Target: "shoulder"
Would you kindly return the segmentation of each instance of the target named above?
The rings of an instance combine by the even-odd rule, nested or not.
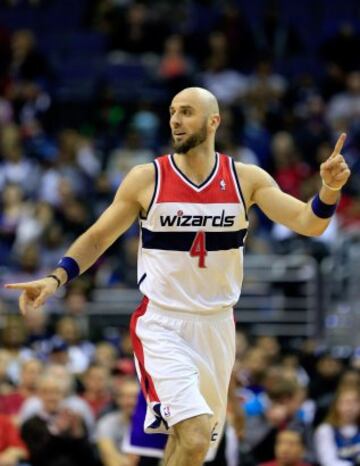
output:
[[[247,205],[250,206],[255,203],[254,198],[258,190],[265,187],[278,187],[274,179],[264,170],[256,165],[239,162],[235,162],[235,167],[236,173],[245,196]]]
[[[154,163],[148,163],[144,164],[141,164],[137,165],[130,170],[126,178],[130,178],[134,181],[140,181],[144,183],[154,181],[155,175],[155,167]]]
[[[146,163],[137,165],[131,169],[125,177],[118,189],[118,194],[126,197],[137,198],[140,192],[142,192],[154,184],[155,180],[155,167],[153,163]]]
[[[235,162],[235,168],[238,176],[241,177],[242,181],[246,181],[252,183],[267,178],[272,179],[272,177],[263,169],[256,165],[252,164],[248,164],[240,162]]]
[[[326,423],[321,423],[315,430],[315,437],[319,438],[317,439],[332,436],[334,431],[332,426],[330,424]]]

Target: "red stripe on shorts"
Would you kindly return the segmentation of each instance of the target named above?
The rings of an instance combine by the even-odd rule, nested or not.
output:
[[[146,313],[147,307],[150,300],[145,296],[138,307],[133,314],[131,318],[130,325],[130,334],[132,342],[134,352],[138,362],[141,374],[141,385],[143,393],[146,399],[152,402],[160,402],[159,398],[155,389],[153,381],[151,377],[146,370],[145,366],[144,357],[144,353],[142,344],[140,339],[136,333],[136,327],[138,319]]]

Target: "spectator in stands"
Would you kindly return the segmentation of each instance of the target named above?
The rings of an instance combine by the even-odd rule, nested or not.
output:
[[[298,198],[301,196],[301,187],[304,180],[312,173],[308,165],[302,161],[299,153],[295,145],[293,138],[290,133],[283,131],[275,134],[272,140],[272,154],[275,167],[274,168],[274,178],[282,190]]]
[[[21,431],[22,437],[26,444],[29,451],[30,461],[33,466],[52,466],[56,465],[73,466],[81,466],[85,464],[90,466],[97,465],[94,453],[88,438],[85,425],[80,415],[69,409],[62,406],[67,390],[66,381],[56,378],[50,374],[44,374],[39,381],[39,393],[42,403],[42,408],[40,412],[26,421],[23,425]]]
[[[341,360],[337,359],[328,353],[324,353],[317,359],[316,366],[316,371],[312,375],[309,386],[309,397],[315,401],[317,410],[316,412],[314,421],[315,425],[322,421],[325,413],[332,400],[334,393],[337,389],[343,368],[343,363]]]
[[[360,71],[353,71],[346,77],[346,89],[344,92],[336,94],[329,100],[327,111],[327,117],[329,122],[336,131],[340,131],[343,128],[349,127],[350,125],[360,121]]]
[[[275,364],[280,361],[279,360],[281,349],[279,342],[277,337],[273,336],[268,336],[264,335],[256,337],[255,347],[259,348],[265,352],[269,366]]]
[[[63,228],[59,222],[54,222],[50,225],[44,229],[42,237],[41,250],[41,262],[43,267],[46,268],[51,269],[56,262],[58,257],[62,257],[62,256],[66,249],[66,245],[65,245],[63,240],[65,235]]]
[[[245,426],[245,442],[248,446],[252,457],[257,463],[269,461],[274,458],[274,446],[276,437],[279,432],[285,429],[295,429],[306,435],[305,441],[308,454],[311,452],[312,447],[310,426],[305,423],[298,414],[303,400],[303,393],[301,388],[297,382],[295,377],[291,378],[280,375],[267,389],[267,393],[268,400],[266,404],[264,413],[252,416],[247,416]]]
[[[202,83],[208,90],[214,94],[222,105],[229,105],[233,104],[244,97],[247,91],[247,78],[237,70],[230,68],[224,56],[216,53],[206,60],[205,69],[202,75]]]
[[[182,36],[176,34],[167,38],[164,45],[164,51],[159,63],[159,73],[164,82],[167,87],[169,94],[174,95],[182,89],[191,85],[192,81],[191,77],[192,65],[189,59],[185,54],[184,47],[184,40]]]
[[[24,210],[23,197],[23,190],[19,185],[11,183],[7,183],[3,188],[1,195],[0,231],[0,250],[3,264],[7,264],[10,259],[9,255],[12,249],[14,241],[15,241],[17,228],[19,224]]]
[[[27,338],[25,346],[31,349],[34,355],[41,360],[45,362],[48,352],[48,345],[53,333],[51,327],[49,320],[49,317],[43,308],[35,310],[30,310],[24,317],[24,323],[25,325]]]
[[[91,359],[94,352],[94,348],[93,344],[87,341],[82,341],[80,334],[80,326],[73,316],[64,316],[56,323],[56,333],[68,346],[69,369],[71,373],[76,374],[84,372],[88,367]]]
[[[74,393],[74,380],[68,370],[63,365],[48,365],[44,374],[55,380],[61,380],[65,386],[65,397],[62,402],[62,406],[78,414],[82,419],[86,427],[89,434],[92,435],[95,422],[94,417],[88,404],[80,397]],[[18,417],[20,424],[24,424],[27,420],[36,415],[40,415],[43,409],[43,402],[40,394],[40,390],[37,383],[36,390],[36,396],[29,397],[23,404]]]
[[[20,373],[20,369],[23,361],[31,356],[31,352],[23,346],[26,340],[25,327],[21,317],[18,315],[10,314],[5,317],[5,324],[2,329],[1,335],[4,349],[6,349],[11,357],[7,369],[7,374],[10,380],[15,384],[19,382]]]
[[[95,436],[101,459],[105,466],[113,466],[117,465],[132,466],[137,464],[137,458],[127,454],[122,453],[124,437],[129,433],[131,418],[136,404],[139,387],[137,381],[132,378],[125,378],[115,388],[115,401],[117,406],[117,410],[104,416],[98,421]]]
[[[19,83],[26,82],[39,82],[44,83],[51,78],[51,72],[49,64],[45,56],[37,49],[36,40],[34,34],[30,29],[14,31],[11,41],[11,57],[9,65],[9,72],[12,79]]]
[[[92,364],[86,371],[83,377],[84,391],[82,394],[82,398],[87,402],[96,418],[102,413],[111,402],[109,374],[106,368],[100,365]]]
[[[18,466],[19,461],[27,459],[28,453],[26,447],[24,443],[21,439],[20,434],[18,430],[12,421],[11,417],[6,415],[0,414],[0,466]]]
[[[39,168],[36,163],[27,159],[23,147],[21,139],[20,130],[16,125],[8,125],[0,129],[0,153],[1,157],[0,166],[0,190],[2,190],[6,184],[10,183],[19,185],[23,191],[27,196],[35,196],[38,187],[40,172]]]
[[[258,348],[250,347],[245,354],[242,362],[243,370],[243,377],[246,382],[246,389],[256,395],[264,390],[263,383],[263,379],[267,366],[267,355],[262,349]]]
[[[261,464],[260,466],[310,466],[310,464],[303,461],[305,451],[303,438],[301,433],[295,430],[286,429],[279,432],[276,437],[275,450],[275,460]]]
[[[25,400],[31,396],[35,395],[36,386],[38,379],[42,372],[43,366],[39,360],[35,359],[29,359],[22,363],[20,371],[20,381],[14,391],[6,395],[0,395],[0,414],[4,414],[13,416],[15,420]]]
[[[340,387],[331,406],[328,414],[325,420],[315,431],[315,443],[318,461],[321,466],[349,466],[359,464],[360,458],[360,390],[358,384],[354,385],[344,385]]]
[[[17,227],[15,241],[13,246],[15,253],[21,253],[26,247],[35,243],[38,244],[46,228],[50,226],[54,219],[55,214],[53,209],[49,204],[42,202],[36,203],[27,203]]]
[[[151,162],[154,157],[153,151],[144,146],[142,140],[140,133],[133,128],[129,128],[126,134],[122,145],[111,152],[108,161],[106,170],[112,186],[114,190],[116,190],[124,176],[128,173],[131,168],[138,164]]]
[[[111,373],[115,370],[117,364],[118,356],[115,346],[107,342],[103,341],[97,344],[95,348],[94,360],[93,361],[96,365],[100,365],[104,367]]]
[[[248,81],[247,100],[250,105],[258,108],[262,113],[268,111],[272,108],[279,105],[279,103],[284,96],[288,85],[287,81],[285,77],[275,72],[271,61],[263,59],[258,62],[254,71],[250,76]]]

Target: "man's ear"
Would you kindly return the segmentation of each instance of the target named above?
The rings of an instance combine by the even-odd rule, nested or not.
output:
[[[219,126],[221,122],[221,118],[219,114],[213,114],[210,118],[210,123],[211,127],[216,130]]]

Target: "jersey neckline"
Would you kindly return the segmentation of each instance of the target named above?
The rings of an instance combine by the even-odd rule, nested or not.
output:
[[[208,186],[212,182],[216,175],[218,170],[219,164],[219,154],[215,151],[215,163],[210,173],[204,181],[198,185],[188,178],[181,170],[177,165],[174,158],[174,154],[169,154],[169,160],[172,167],[176,174],[189,186],[196,191],[199,192]]]

